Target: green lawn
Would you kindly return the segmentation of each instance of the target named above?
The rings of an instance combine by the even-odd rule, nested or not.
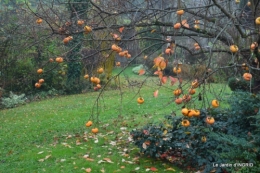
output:
[[[110,90],[104,91],[100,96],[100,92],[92,92],[76,95],[55,97],[51,99],[30,103],[13,109],[3,110],[0,111],[0,147],[2,148],[0,152],[0,173],[27,172],[86,172],[85,168],[91,168],[93,172],[144,172],[151,167],[155,167],[161,172],[173,172],[172,167],[177,173],[182,171],[170,164],[139,156],[138,150],[128,139],[129,133],[132,129],[140,127],[149,122],[154,122],[161,121],[165,115],[174,113],[181,116],[181,105],[176,105],[173,101],[173,96],[172,91],[177,87],[178,83],[172,86],[168,83],[162,86],[158,86],[158,80],[156,77],[148,78],[145,83],[141,83],[147,76],[133,76],[128,68],[125,73],[132,78],[130,84],[126,82],[122,74],[120,78],[122,89]],[[207,92],[208,101],[198,101],[198,95],[199,91],[203,94],[203,87],[197,89],[194,100],[186,106],[193,108],[199,108],[208,105],[212,99],[220,97],[224,98],[230,93],[229,89],[221,91],[225,86],[221,84],[213,84],[204,88]],[[95,135],[91,133],[91,127],[86,129],[85,124],[88,120],[94,121],[92,127],[99,127],[99,133]],[[136,100],[140,95],[145,99],[145,103],[141,105],[137,104]],[[153,93],[156,89],[160,90],[157,98],[153,98]],[[182,89],[186,92],[189,88],[188,84]],[[225,100],[222,100],[220,105],[225,107]],[[98,116],[100,123],[96,122]]]

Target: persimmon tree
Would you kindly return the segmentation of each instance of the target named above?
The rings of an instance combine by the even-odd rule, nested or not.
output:
[[[259,5],[259,1],[219,1],[215,0],[209,1],[171,1],[167,0],[155,1],[146,0],[124,1],[85,1],[41,1],[37,4],[31,5],[28,1],[21,8],[20,13],[25,15],[31,22],[26,25],[30,30],[32,28],[34,34],[26,42],[27,50],[35,49],[37,53],[35,64],[40,69],[45,68],[38,78],[46,78],[58,68],[63,77],[53,78],[45,81],[51,85],[55,82],[65,83],[63,89],[71,93],[81,92],[83,88],[82,83],[83,76],[89,76],[88,81],[98,84],[91,77],[97,77],[103,85],[111,81],[111,74],[112,68],[115,64],[128,65],[148,56],[147,64],[149,69],[142,69],[140,74],[149,73],[157,73],[162,84],[166,82],[168,78],[173,82],[178,79],[186,78],[200,85],[211,79],[212,75],[225,74],[217,77],[226,79],[230,76],[242,76],[245,72],[246,80],[255,79],[250,88],[252,92],[258,81],[259,53],[258,49],[259,39]],[[101,75],[96,70],[101,67],[105,69],[105,73]],[[52,62],[57,57],[61,57],[63,61]],[[191,72],[185,74],[185,68]],[[20,16],[19,23],[24,22]],[[24,25],[16,25],[24,29]],[[176,77],[171,79],[169,75]],[[208,94],[202,93],[203,97]],[[40,84],[36,87],[42,88]],[[178,88],[182,87],[181,83]],[[37,83],[38,79],[34,79]]]
[[[181,70],[184,65],[191,64],[195,68],[194,73],[190,75],[190,79],[194,81],[190,88],[204,84],[213,75],[224,71],[226,75],[221,76],[225,80],[231,76],[241,76],[246,72],[250,72],[249,77],[245,74],[245,80],[251,80],[250,73],[257,84],[258,76],[258,64],[259,58],[258,47],[259,37],[258,26],[256,19],[259,13],[258,1],[253,1],[249,3],[246,1],[214,1],[197,2],[189,1],[184,2],[180,1],[171,2],[165,1],[137,1],[121,3],[122,9],[112,8],[114,0],[109,4],[108,8],[97,2],[93,4],[94,8],[98,8],[99,13],[105,13],[107,17],[125,15],[127,12],[127,18],[132,22],[119,24],[117,22],[110,24],[110,28],[115,30],[123,26],[126,29],[122,35],[126,34],[127,30],[134,28],[139,32],[133,33],[131,39],[137,39],[146,42],[150,41],[154,44],[150,44],[139,51],[139,55],[132,57],[132,60],[137,58],[141,55],[151,57],[152,61],[152,66],[158,70],[151,69],[152,73],[155,71],[162,83],[166,82],[168,77],[166,71],[168,66],[172,65],[171,69],[180,81],[183,77]],[[120,48],[112,49],[120,55],[124,44],[124,39],[115,44]],[[199,72],[195,67],[199,65],[204,65],[204,69]],[[203,97],[207,97],[207,93],[203,92]],[[104,28],[96,27],[97,31]],[[251,91],[255,85],[251,84]],[[148,56],[142,53],[149,52]],[[177,98],[180,104],[182,99]],[[183,86],[179,84],[179,89]],[[205,102],[204,106],[208,106]]]

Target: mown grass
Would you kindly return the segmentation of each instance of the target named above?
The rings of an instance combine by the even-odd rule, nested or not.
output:
[[[147,123],[161,121],[165,115],[173,114],[181,115],[181,109],[182,105],[176,105],[173,101],[172,90],[176,88],[178,84],[171,86],[169,83],[162,86],[157,86],[158,82],[156,77],[148,78],[145,83],[141,83],[147,76],[133,76],[129,68],[120,77],[121,85],[121,89],[105,91],[99,96],[100,92],[92,92],[76,95],[55,97],[51,99],[30,103],[13,109],[3,110],[0,111],[0,145],[1,149],[0,166],[0,172],[6,173],[21,172],[85,172],[85,168],[91,168],[93,172],[102,172],[102,170],[109,173],[114,172],[144,172],[151,167],[155,167],[161,172],[174,172],[166,168],[174,168],[175,172],[186,172],[170,164],[140,156],[136,147],[128,139],[130,130],[140,127]],[[203,87],[199,88],[194,96],[195,101],[186,106],[197,108],[205,106],[202,101],[198,101],[198,93],[206,90],[208,100],[218,97],[225,98],[230,92],[230,90],[223,90],[222,95],[219,94],[223,88],[224,84],[213,84],[203,89]],[[100,132],[96,135],[91,133],[91,127],[86,129],[85,124],[88,120],[94,121],[93,127],[98,127]],[[145,99],[145,103],[141,105],[137,104],[136,100],[140,95]],[[131,84],[127,83],[123,78],[124,75],[131,77]],[[160,90],[157,98],[153,98],[153,93],[156,89]],[[222,106],[227,106],[224,99],[221,103]],[[183,88],[185,92],[189,86]],[[98,97],[98,110],[96,103]],[[98,116],[100,123],[96,122]]]

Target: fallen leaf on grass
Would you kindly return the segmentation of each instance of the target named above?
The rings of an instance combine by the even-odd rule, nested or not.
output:
[[[116,146],[116,141],[112,141],[108,144],[115,146]]]
[[[128,141],[130,142],[134,140],[133,139],[130,135],[130,137],[128,137]]]
[[[84,170],[88,173],[92,172],[91,171],[91,168],[87,168]]]
[[[87,161],[93,162],[94,160],[95,159],[89,158],[89,156],[90,155],[86,154],[82,157]]]
[[[114,134],[114,131],[111,131],[107,132],[107,136],[108,135]]]
[[[72,135],[69,135],[65,138],[68,139],[72,138]]]
[[[134,159],[133,157],[133,161],[139,161],[139,157],[135,157]]]
[[[130,164],[134,164],[135,163],[131,161],[127,161],[124,159],[122,159],[122,162]]]
[[[88,133],[86,132],[83,133],[83,138],[87,138],[88,137]]]
[[[103,173],[105,173],[105,171],[103,167],[100,171]]]
[[[140,167],[136,167],[135,169],[136,171],[140,169]]]
[[[112,162],[110,158],[104,158],[103,160],[109,163],[115,163],[113,162]]]
[[[120,130],[123,131],[127,129],[126,127],[121,127]]]
[[[97,162],[99,163],[98,164],[106,162],[102,160],[101,160]]]
[[[87,154],[82,157],[85,158],[85,159],[89,157],[89,155]]]
[[[83,144],[79,141],[81,140],[76,140],[76,145],[80,145]]]
[[[51,155],[47,155],[45,158],[37,160],[40,162],[43,162],[50,157],[51,157]]]
[[[70,148],[73,148],[71,146],[66,143],[62,143],[63,146]]]
[[[40,152],[37,153],[40,154],[44,153],[44,151],[40,151]]]
[[[51,155],[47,155],[45,158],[45,160],[51,157]]]
[[[103,127],[107,127],[111,124],[107,123],[102,126]]]
[[[124,157],[129,157],[129,154],[123,154]]]
[[[91,162],[95,160],[91,158],[86,158],[87,161],[91,161]]]
[[[37,161],[42,162],[44,161],[44,159],[40,159]]]

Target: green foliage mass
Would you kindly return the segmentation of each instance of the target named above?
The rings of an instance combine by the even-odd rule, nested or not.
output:
[[[245,79],[235,77],[231,77],[230,79],[229,77],[228,84],[228,85],[232,91],[239,90],[245,91],[249,91],[250,87],[250,82],[243,80]]]
[[[84,33],[80,32],[82,33],[76,33],[72,35],[74,39],[68,44],[68,48],[72,51],[67,55],[68,59],[68,67],[66,87],[65,89],[67,93],[80,93],[82,89],[83,85],[80,84],[80,79],[82,66],[80,61],[81,57],[79,53],[81,51],[82,45],[82,41],[84,37]],[[77,29],[77,24],[75,23],[77,20],[78,15],[85,15],[83,14],[77,14],[73,11],[77,10],[75,11],[85,12],[89,6],[89,2],[88,2],[81,0],[73,0],[68,6],[68,10],[72,11],[71,12],[71,19],[75,21],[71,29]]]
[[[9,72],[7,77],[8,77],[10,81],[14,80],[15,81],[11,86],[7,87],[13,91],[18,92],[22,91],[23,92],[30,92],[28,91],[32,90],[31,79],[32,81],[32,76],[27,74],[35,70],[33,63],[31,60],[31,58],[25,58],[22,60],[15,61],[12,65],[13,66],[13,70]]]
[[[229,100],[229,108],[224,109],[220,108],[210,108],[206,110],[200,110],[201,114],[199,117],[167,116],[161,124],[148,124],[144,127],[140,129],[134,130],[131,133],[136,145],[140,148],[140,152],[151,157],[155,157],[163,160],[167,160],[175,164],[177,164],[186,168],[189,167],[195,170],[204,170],[205,173],[214,169],[218,172],[224,171],[237,172],[243,170],[249,172],[260,172],[258,165],[260,160],[260,143],[259,136],[260,130],[259,126],[260,120],[258,112],[260,105],[260,96],[245,92],[237,91],[232,94]],[[219,164],[228,163],[232,164],[239,163],[253,163],[256,167],[227,167],[223,168],[219,167],[214,168],[212,163]],[[207,116],[213,116],[216,122],[212,125],[207,124],[205,120]],[[182,119],[188,119],[191,125],[188,128],[181,125]],[[207,140],[206,142],[201,140],[204,135]]]

